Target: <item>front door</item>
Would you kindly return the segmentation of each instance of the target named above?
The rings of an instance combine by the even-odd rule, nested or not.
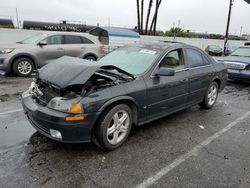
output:
[[[37,56],[39,61],[39,65],[42,66],[50,62],[50,61],[61,57],[65,55],[62,43],[63,45],[63,39],[62,35],[52,35],[43,40],[43,41],[47,43],[47,45],[38,46],[36,53]]]
[[[175,49],[168,52],[157,67],[155,71],[160,68],[163,67],[167,68],[171,68],[175,70],[175,76],[152,76],[146,79],[147,89],[147,108],[148,118],[151,119],[159,117],[178,110],[186,106],[187,102],[188,90],[188,77],[189,77],[184,60],[183,55],[183,49],[182,48],[178,49]]]

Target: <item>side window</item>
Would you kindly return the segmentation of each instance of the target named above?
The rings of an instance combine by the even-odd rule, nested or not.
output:
[[[82,42],[80,37],[79,36],[67,35],[65,37],[65,44],[81,44]]]
[[[48,44],[46,45],[53,45],[62,44],[62,35],[52,35],[54,36],[50,36],[43,40],[44,41]]]
[[[210,61],[208,57],[207,59],[207,57],[203,55],[204,64],[206,65],[210,65],[211,63],[211,59]]]
[[[190,68],[193,68],[205,65],[204,59],[202,58],[204,58],[202,54],[197,50],[193,49],[186,49],[187,58],[187,62],[188,62]]]
[[[94,44],[94,42],[93,42],[87,38],[83,37],[81,37],[81,40],[83,44]]]
[[[168,53],[163,59],[159,66],[161,67],[172,68],[176,70],[180,70],[185,68],[185,65],[183,61],[182,49],[177,49],[175,50],[174,50]]]

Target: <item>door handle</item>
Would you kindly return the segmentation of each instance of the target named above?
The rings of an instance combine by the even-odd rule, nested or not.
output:
[[[63,48],[57,48],[57,50],[63,50]]]

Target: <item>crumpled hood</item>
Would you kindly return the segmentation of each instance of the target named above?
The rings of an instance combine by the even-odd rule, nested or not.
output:
[[[223,62],[227,61],[232,62],[238,62],[248,64],[250,64],[250,57],[246,57],[234,56],[227,56],[225,57],[221,57],[216,59],[219,61],[223,61]]]
[[[39,78],[57,86],[60,88],[64,88],[71,85],[77,85],[84,84],[96,71],[100,69],[101,65],[100,63],[73,57],[72,57],[65,56],[58,59],[57,59],[38,70],[39,72]]]

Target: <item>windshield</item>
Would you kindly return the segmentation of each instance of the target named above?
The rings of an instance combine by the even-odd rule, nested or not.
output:
[[[151,67],[158,56],[159,56],[160,52],[159,50],[151,49],[146,49],[139,47],[125,47],[116,50],[105,56],[101,59],[98,61],[104,65],[112,65],[117,67],[133,75],[138,75],[143,73],[150,67]]]
[[[27,38],[20,42],[23,44],[36,44],[37,43],[45,37],[47,36],[47,35],[43,33],[39,33],[33,36],[31,36]]]
[[[246,57],[250,57],[250,48],[242,47],[238,48],[230,55],[233,56],[239,56]]]

